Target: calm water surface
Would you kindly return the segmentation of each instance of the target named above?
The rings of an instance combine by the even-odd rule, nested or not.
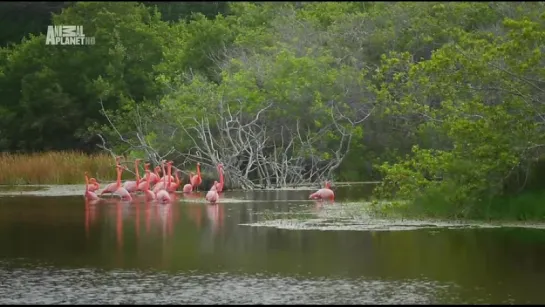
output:
[[[317,211],[315,204],[306,200],[309,192],[295,191],[247,192],[225,192],[223,196],[229,200],[216,206],[180,201],[168,206],[142,202],[131,204],[112,201],[96,204],[86,204],[82,197],[0,197],[0,303],[37,303],[108,304],[112,303],[245,304],[336,304],[527,303],[545,303],[545,231],[528,229],[483,229],[388,231],[371,232],[365,231],[280,230],[275,228],[240,226],[263,219],[259,212]],[[338,201],[359,196],[362,191],[354,189],[338,190]]]

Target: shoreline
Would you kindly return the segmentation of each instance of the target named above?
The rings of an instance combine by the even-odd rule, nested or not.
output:
[[[83,195],[85,187],[84,183],[79,184],[35,184],[13,185],[0,185],[0,196],[42,196],[46,197],[65,196],[74,196]],[[299,187],[272,188],[251,190],[251,192],[255,192],[284,191],[312,191],[318,188],[315,186],[298,186]],[[335,184],[336,187],[345,187],[361,185],[374,184],[379,182],[340,182]],[[239,189],[228,190],[228,191],[237,192],[247,192],[247,191]]]

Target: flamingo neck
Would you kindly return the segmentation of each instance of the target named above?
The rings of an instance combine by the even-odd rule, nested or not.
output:
[[[170,164],[168,164],[168,185],[166,186],[170,186],[171,184],[171,175],[172,165]]]
[[[197,164],[197,174],[198,178],[201,178],[200,166],[201,165]]]
[[[87,175],[85,175],[85,191],[88,192],[88,190],[89,180]]]
[[[138,165],[138,161],[135,161],[135,165],[136,179],[136,183],[137,187],[140,182],[140,178]]]
[[[161,163],[162,170],[163,174],[163,180],[164,184],[166,184],[166,180],[167,180],[166,176],[167,172],[166,174],[164,163]]]
[[[117,172],[117,188],[120,188],[121,186],[121,182],[122,170],[118,165]]]
[[[144,189],[145,191],[149,190],[150,183],[150,179],[151,175],[149,171],[146,171],[146,184]]]
[[[222,186],[224,182],[223,167],[219,166],[218,166],[218,170],[220,177],[220,183]]]
[[[178,173],[178,171],[176,171],[175,174],[176,181],[176,185],[179,186],[181,183]]]

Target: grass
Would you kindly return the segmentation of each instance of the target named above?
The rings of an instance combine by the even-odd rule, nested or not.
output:
[[[115,180],[116,173],[114,166],[114,161],[110,155],[102,154],[89,155],[79,152],[45,152],[47,153],[25,154],[16,154],[4,153],[0,154],[0,184],[5,185],[40,184],[79,184],[84,183],[84,172],[87,171],[91,177],[95,177],[100,181],[106,181],[107,182]]]
[[[496,197],[490,200],[477,202],[473,204],[457,208],[440,197],[428,197],[412,202],[406,202],[392,201],[379,203],[375,201],[368,208],[370,214],[377,217],[396,218],[400,217],[422,219],[465,220],[496,221],[514,221],[537,222],[545,221],[545,191],[528,191],[516,195]]]

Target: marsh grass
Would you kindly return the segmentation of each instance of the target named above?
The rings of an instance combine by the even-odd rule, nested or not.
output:
[[[407,202],[395,201],[378,203],[377,201],[371,203],[369,213],[376,217],[387,218],[396,218],[401,217],[415,219],[469,220],[482,221],[517,221],[536,222],[545,220],[545,191],[527,191],[516,195],[501,196],[486,200],[482,200],[462,207],[456,207],[449,203],[441,196],[421,198],[412,202]]]
[[[115,162],[109,154],[101,154],[89,155],[78,152],[45,152],[47,153],[25,154],[18,154],[0,153],[0,184],[5,185],[40,184],[77,184],[84,183],[84,172],[87,171],[89,175],[98,179],[101,183],[115,180],[116,173],[114,166]],[[127,174],[123,177],[132,177],[132,174]]]

